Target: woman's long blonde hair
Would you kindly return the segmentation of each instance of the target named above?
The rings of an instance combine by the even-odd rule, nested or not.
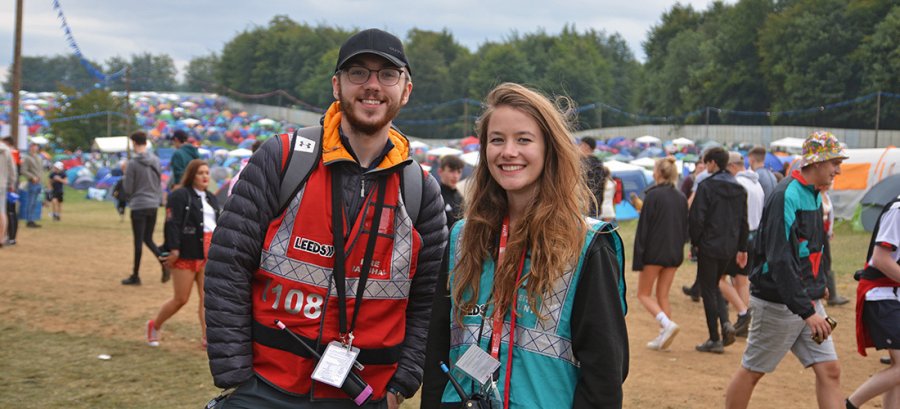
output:
[[[571,100],[560,98],[556,106],[542,94],[518,84],[504,83],[492,90],[487,96],[486,109],[477,123],[481,160],[475,169],[466,194],[465,226],[460,241],[460,259],[453,271],[453,301],[458,307],[454,313],[457,320],[473,309],[479,297],[479,283],[484,261],[496,255],[501,226],[508,209],[506,192],[491,176],[486,159],[487,135],[491,116],[498,107],[509,107],[526,114],[536,121],[544,138],[546,147],[543,170],[533,200],[509,235],[504,261],[495,270],[491,300],[497,312],[505,316],[520,285],[525,280],[530,309],[538,316],[540,297],[549,293],[554,283],[567,270],[573,268],[579,256],[588,226],[583,216],[588,211],[591,195],[584,178],[579,155],[561,107],[571,109]],[[526,249],[530,250],[531,271],[516,283],[520,256]]]

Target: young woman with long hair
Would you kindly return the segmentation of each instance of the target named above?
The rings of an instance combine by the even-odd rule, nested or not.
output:
[[[477,383],[456,368],[450,372],[467,395],[479,393],[492,398],[496,405],[508,408],[621,407],[622,385],[628,370],[628,344],[625,321],[622,241],[611,225],[585,217],[592,197],[584,179],[579,156],[564,115],[552,102],[536,91],[517,84],[504,83],[495,88],[487,97],[486,108],[478,123],[481,159],[474,171],[466,196],[464,219],[453,226],[446,263],[450,288],[439,283],[426,362],[428,372],[422,407],[461,407],[461,396],[445,378],[433,376],[437,357],[454,365],[468,350],[479,349],[500,362],[491,382]]]
[[[150,346],[159,346],[159,332],[162,325],[188,302],[193,284],[196,283],[199,300],[199,318],[201,329],[201,345],[206,348],[206,331],[204,307],[204,270],[211,238],[219,213],[219,207],[216,197],[208,189],[210,179],[209,166],[205,161],[197,159],[188,163],[179,187],[168,198],[164,231],[165,239],[164,251],[169,251],[169,256],[160,258],[170,268],[174,292],[173,297],[162,305],[156,317],[147,322],[147,341]]]
[[[654,316],[660,326],[659,336],[647,343],[647,348],[655,350],[667,350],[679,330],[679,326],[671,320],[672,314],[669,302],[669,293],[676,271],[684,260],[684,246],[688,239],[688,212],[687,199],[675,186],[678,177],[678,173],[673,156],[657,159],[653,173],[655,185],[646,191],[635,237],[632,270],[639,272],[638,291],[638,299],[647,311]],[[656,297],[651,296],[655,285]]]

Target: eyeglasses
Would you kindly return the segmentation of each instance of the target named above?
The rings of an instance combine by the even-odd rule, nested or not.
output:
[[[342,70],[342,71],[346,72],[350,82],[359,85],[365,84],[369,79],[372,73],[375,73],[380,84],[387,86],[392,86],[397,84],[403,75],[403,71],[396,68],[384,68],[377,70],[372,70],[368,68],[360,66],[355,66]]]

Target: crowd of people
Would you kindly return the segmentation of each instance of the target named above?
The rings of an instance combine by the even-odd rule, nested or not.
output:
[[[621,408],[630,355],[626,325],[625,252],[612,209],[615,181],[593,154],[597,142],[587,137],[574,144],[567,115],[538,90],[512,83],[499,84],[488,95],[476,129],[480,159],[462,189],[460,180],[465,164],[455,156],[442,157],[434,178],[412,158],[408,139],[391,123],[413,92],[413,69],[397,36],[371,28],[354,34],[340,47],[331,83],[335,99],[319,125],[282,134],[261,143],[229,187],[230,198],[222,204],[210,191],[210,168],[189,142],[189,131],[172,129],[177,150],[172,159],[171,194],[163,200],[160,160],[147,149],[148,132],[133,132],[134,155],[125,165],[121,199],[129,206],[134,243],[134,268],[122,285],[141,285],[140,263],[144,245],[159,260],[162,282],[173,281],[173,294],[146,325],[146,343],[159,347],[164,323],[198,291],[200,331],[215,385],[226,390],[207,404],[208,408],[394,408],[422,389],[422,408]],[[758,147],[748,151],[749,170],[742,155],[716,146],[704,151],[695,172],[680,182],[674,157],[656,159],[652,186],[644,194],[633,247],[632,270],[639,272],[637,299],[658,323],[658,335],[646,344],[650,350],[668,350],[681,330],[668,299],[676,270],[690,257],[697,260],[697,284],[684,292],[702,301],[708,334],[694,349],[702,353],[721,353],[740,336],[748,337],[742,361],[726,389],[726,408],[746,408],[756,384],[791,351],[816,374],[816,398],[820,408],[856,408],[882,394],[885,408],[900,408],[900,296],[900,198],[887,205],[875,231],[857,292],[857,335],[860,354],[870,347],[890,351],[891,365],[865,382],[849,398],[841,395],[839,361],[830,335],[835,326],[823,303],[840,304],[831,280],[829,242],[833,221],[827,210],[827,190],[847,155],[834,135],[819,131],[807,137],[799,167],[777,176],[761,166],[766,150]],[[29,163],[34,150],[19,165],[30,197],[33,185],[66,183],[58,171],[48,177]],[[0,145],[0,186],[11,192],[18,181],[11,150]],[[166,205],[163,245],[152,241],[159,206]],[[61,218],[62,194],[52,193],[54,221]],[[31,209],[19,211],[31,227]]]

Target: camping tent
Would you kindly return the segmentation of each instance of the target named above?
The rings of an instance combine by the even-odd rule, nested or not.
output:
[[[875,225],[884,205],[900,195],[900,174],[895,174],[880,181],[867,192],[863,197],[861,201],[861,210],[860,217],[862,224],[866,231],[873,231]]]
[[[834,204],[834,213],[836,218],[843,219],[852,219],[856,209],[865,194],[880,181],[894,174],[900,174],[900,149],[889,147],[882,149],[847,149],[849,159],[845,160],[841,166],[841,174],[836,176],[832,189],[829,194]]]
[[[636,143],[649,144],[660,144],[661,142],[662,141],[658,138],[650,135],[647,135],[636,138],[635,141]]]
[[[678,147],[691,146],[695,145],[693,141],[689,139],[681,137],[676,139],[672,140],[672,144]]]
[[[127,147],[131,147],[133,150],[133,145],[127,136],[117,136],[113,137],[100,137],[94,138],[94,141],[92,149],[96,149],[103,153],[117,153],[126,151]],[[152,142],[148,140],[147,143],[148,148],[152,148]]]
[[[787,137],[771,142],[769,147],[774,150],[779,150],[791,153],[797,154],[801,153],[802,149],[803,143],[806,140],[802,138]]]

